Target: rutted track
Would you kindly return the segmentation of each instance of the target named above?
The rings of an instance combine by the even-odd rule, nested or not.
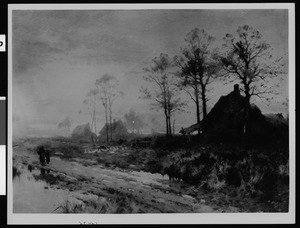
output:
[[[180,187],[180,184],[173,184],[168,180],[163,178],[159,175],[141,172],[131,172],[131,171],[107,169],[95,163],[86,167],[85,161],[78,159],[74,161],[63,160],[58,157],[52,157],[49,166],[46,168],[51,170],[52,175],[56,176],[58,180],[56,184],[57,188],[65,189],[74,192],[82,192],[85,194],[93,194],[107,198],[114,197],[120,193],[127,196],[140,206],[140,212],[151,213],[169,213],[214,212],[221,212],[221,209],[213,209],[213,206],[204,203],[191,196],[185,194]],[[23,146],[14,148],[14,163],[21,163],[25,165],[31,164],[36,167],[41,168],[38,161],[38,156]]]

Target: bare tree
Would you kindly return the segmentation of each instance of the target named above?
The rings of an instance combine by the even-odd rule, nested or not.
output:
[[[282,79],[280,76],[284,73],[283,69],[282,58],[274,59],[271,53],[271,46],[266,41],[262,40],[262,33],[247,25],[238,27],[235,37],[234,35],[228,34],[224,37],[224,43],[223,45],[225,53],[220,56],[225,78],[229,80],[235,79],[239,80],[242,85],[242,89],[245,94],[245,118],[244,133],[246,133],[248,122],[250,107],[250,101],[251,97],[256,96],[262,99],[270,100],[272,96],[277,94],[276,89]]]
[[[182,56],[175,56],[175,63],[180,69],[177,73],[180,79],[180,84],[182,88],[190,97],[196,106],[196,111],[197,123],[200,124],[200,105],[202,109],[203,119],[207,114],[207,104],[208,98],[207,94],[208,90],[208,86],[212,81],[213,77],[217,70],[218,65],[215,58],[213,58],[215,54],[215,49],[212,48],[212,43],[214,42],[215,38],[207,33],[205,30],[199,30],[197,27],[187,34],[185,39],[186,47],[182,49]],[[200,134],[200,128],[198,133]],[[200,104],[200,100],[202,104]]]
[[[105,108],[105,113],[107,132],[107,142],[109,142],[109,128],[110,130],[110,139],[112,142],[112,106],[114,102],[118,97],[123,96],[123,93],[120,91],[118,89],[119,82],[115,76],[108,74],[104,74],[104,75],[97,79],[95,83],[99,93],[100,99],[104,108]]]
[[[72,120],[70,117],[66,117],[63,121],[58,124],[58,128],[63,128],[64,134],[65,137],[69,137],[70,135],[70,128],[72,124],[73,121]]]
[[[160,56],[156,57],[152,60],[153,64],[147,68],[144,69],[144,72],[148,74],[143,77],[145,81],[150,82],[152,86],[150,91],[148,88],[141,87],[141,91],[145,96],[142,98],[154,100],[154,103],[151,103],[152,107],[156,108],[158,110],[163,109],[165,117],[166,123],[166,136],[172,136],[171,123],[171,117],[174,116],[176,111],[183,111],[183,107],[187,103],[182,101],[180,94],[179,87],[178,89],[176,79],[171,71],[173,66],[173,62],[167,54],[160,54]]]
[[[85,105],[89,115],[90,115],[91,119],[91,128],[94,133],[97,134],[97,123],[96,118],[97,97],[99,93],[98,89],[96,88],[92,88],[86,95],[86,99],[84,99],[83,104]],[[83,113],[86,114],[81,109],[79,113]]]

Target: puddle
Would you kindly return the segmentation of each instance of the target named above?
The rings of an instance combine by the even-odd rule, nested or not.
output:
[[[136,177],[135,180],[143,184],[156,184],[161,186],[165,186],[165,184],[163,183],[161,183],[161,181],[166,180],[168,180],[168,178],[165,174],[165,176],[163,176],[160,174],[156,173],[152,174],[148,172],[138,171],[140,172],[134,171],[130,173],[132,174],[131,175]]]
[[[108,180],[103,179],[102,182],[111,183],[109,184],[114,183]]]
[[[185,197],[183,198],[194,200],[194,197],[193,197],[189,195],[183,194],[182,197]]]
[[[78,204],[82,202],[71,195],[67,190],[58,189],[52,184],[56,181],[54,177],[45,170],[33,169],[32,167],[18,166],[18,175],[14,176],[13,181],[13,213],[50,213],[62,205],[64,205],[67,201],[73,204],[74,203]],[[54,212],[60,212],[60,208]]]

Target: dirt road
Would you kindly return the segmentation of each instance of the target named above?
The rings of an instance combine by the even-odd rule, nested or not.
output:
[[[218,203],[218,198],[209,194],[203,193],[194,187],[186,186],[182,183],[172,182],[166,177],[159,174],[155,174],[125,170],[115,169],[109,169],[99,165],[96,161],[75,159],[71,161],[67,160],[63,160],[58,157],[54,156],[47,168],[51,171],[51,175],[56,179],[55,184],[51,184],[53,188],[64,189],[74,193],[78,193],[88,195],[94,195],[108,199],[121,195],[126,196],[139,207],[138,212],[143,213],[199,213],[208,212],[212,213],[217,212],[236,212],[240,209],[228,205],[227,199],[221,199]],[[28,150],[25,146],[15,146],[13,156],[14,164],[22,164],[26,166],[30,165],[40,168],[37,154],[33,151]]]

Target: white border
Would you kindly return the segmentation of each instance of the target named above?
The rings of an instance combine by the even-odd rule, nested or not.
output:
[[[0,145],[0,195],[6,195],[6,146],[4,145]]]
[[[85,4],[32,4],[8,5],[8,66],[8,97],[10,98],[8,104],[8,168],[8,198],[8,203],[7,207],[8,213],[8,224],[80,224],[80,222],[99,224],[287,224],[291,224],[295,223],[295,86],[295,11],[294,4],[290,3],[264,3],[260,4],[255,4]],[[208,213],[172,214],[133,214],[127,215],[97,214],[98,215],[87,214],[12,214],[12,207],[12,136],[12,53],[12,10],[68,10],[66,9],[87,10],[104,10],[113,9],[117,10],[150,9],[288,9],[289,13],[289,103],[290,135],[290,204],[288,213]]]
[[[0,145],[0,195],[6,195],[6,145]],[[5,101],[6,99],[6,97],[0,97],[0,101]],[[2,128],[1,130],[3,130]]]
[[[66,10],[70,9],[75,10],[108,10],[112,9],[117,10],[139,10],[148,9],[146,10],[153,9],[192,9],[190,10],[197,9],[292,9],[295,5],[291,3],[250,3],[252,4],[246,3],[227,3],[221,4],[223,3],[207,4],[190,4],[183,3],[179,4],[39,4],[8,4],[8,11],[16,9],[21,10]]]

